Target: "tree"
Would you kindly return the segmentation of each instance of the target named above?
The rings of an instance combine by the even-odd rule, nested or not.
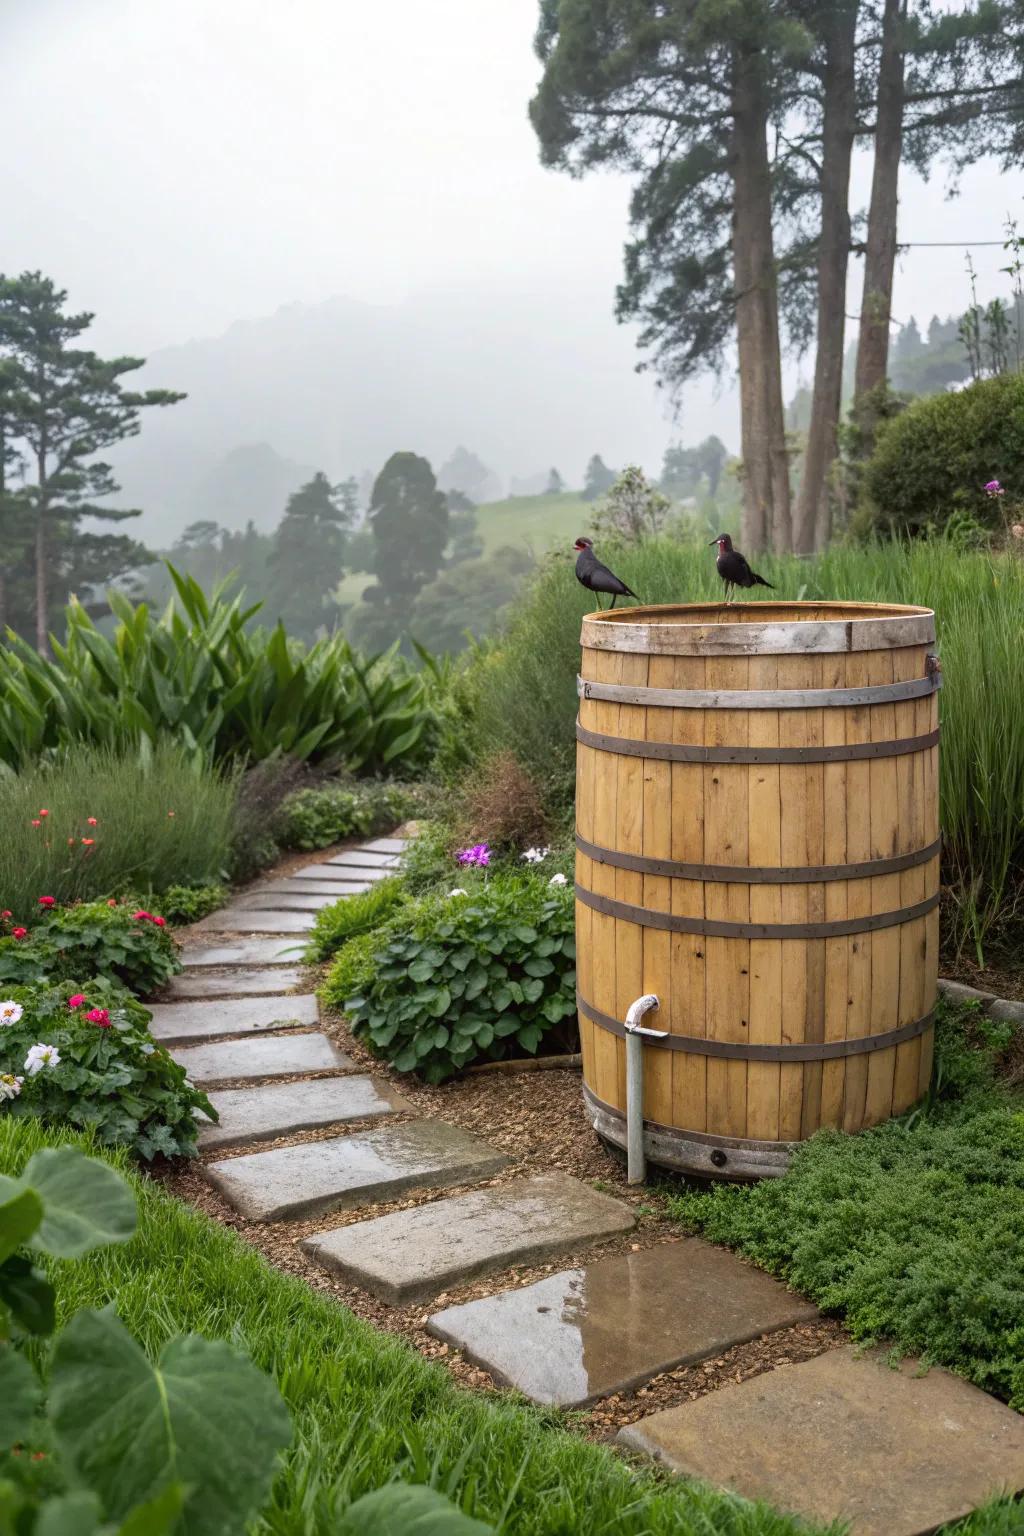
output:
[[[119,380],[143,365],[143,359],[124,357],[106,360],[73,345],[93,321],[91,313],[67,314],[67,294],[38,272],[27,272],[16,278],[0,277],[0,354],[6,361],[10,381],[5,393],[9,441],[23,449],[32,471],[21,500],[32,529],[36,645],[41,652],[47,652],[51,583],[68,572],[67,543],[81,537],[77,526],[85,516],[116,520],[138,515],[138,509],[118,510],[97,503],[119,489],[109,466],[95,455],[139,432],[142,408],[174,404],[185,396],[168,390],[127,391]],[[99,581],[114,573],[102,571],[102,552],[106,550],[116,568],[125,557],[126,544],[116,538],[102,546],[94,535],[82,556]],[[64,548],[50,548],[58,538]]]
[[[671,446],[665,451],[659,483],[662,490],[677,501],[694,495],[702,479],[706,477],[709,497],[715,499],[729,452],[717,435],[711,435],[694,448],[687,448],[680,445]]]
[[[468,560],[442,573],[418,594],[411,611],[408,628],[418,641],[432,651],[456,653],[468,645],[467,632],[478,640],[493,632],[519,591],[534,562],[523,548],[502,547],[488,557]]]
[[[484,550],[484,541],[479,532],[475,505],[469,497],[457,490],[450,490],[446,493],[449,509],[449,551],[445,564],[449,567],[481,557]]]
[[[374,543],[372,570],[378,583],[363,594],[367,601],[389,609],[396,622],[396,634],[403,628],[409,605],[421,588],[436,577],[441,568],[449,533],[448,499],[438,489],[429,461],[409,451],[392,454],[374,483],[369,514]]]
[[[564,481],[557,468],[552,467],[549,472],[546,487],[546,495],[555,495],[563,493],[565,486]]]
[[[336,616],[336,606],[329,600],[343,573],[347,534],[354,514],[343,504],[341,491],[333,486],[321,471],[290,496],[283,519],[275,535],[273,549],[268,562],[270,589],[267,606],[271,617],[279,617],[290,632],[311,640],[320,626]]]
[[[500,493],[500,486],[496,475],[478,456],[460,445],[437,473],[438,488],[446,492],[457,491],[469,497],[475,504],[493,499]]]
[[[695,450],[696,462],[699,472],[706,477],[708,485],[708,493],[712,500],[716,497],[724,468],[728,460],[728,451],[717,435],[712,434],[701,442]]]
[[[639,541],[662,532],[671,503],[657,487],[650,484],[638,466],[628,466],[620,475],[591,521],[596,533],[611,533],[632,541]]]
[[[582,497],[583,501],[594,501],[611,489],[616,479],[616,474],[605,465],[600,455],[595,454],[590,459],[586,467]]]

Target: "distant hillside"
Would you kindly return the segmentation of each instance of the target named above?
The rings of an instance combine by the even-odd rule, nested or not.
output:
[[[599,452],[607,463],[640,462],[656,473],[671,432],[664,404],[650,378],[636,375],[634,340],[629,328],[595,324],[593,294],[541,290],[493,293],[433,292],[393,305],[371,305],[340,297],[315,305],[287,305],[268,317],[235,323],[223,335],[166,349],[151,355],[138,383],[187,390],[188,399],[170,410],[148,413],[140,436],[119,447],[113,459],[124,488],[121,504],[143,507],[144,516],[131,532],[165,546],[196,516],[219,516],[212,502],[227,499],[243,524],[246,496],[276,498],[291,478],[291,467],[322,469],[334,480],[376,472],[396,449],[422,452],[439,470],[460,443],[496,474],[501,484],[554,464],[569,483],[581,484],[587,459]],[[270,466],[289,465],[287,472],[254,475],[255,488],[236,497],[240,456],[254,453],[256,444]]]

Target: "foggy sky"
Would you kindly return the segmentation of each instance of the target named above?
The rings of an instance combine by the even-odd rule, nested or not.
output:
[[[394,303],[422,289],[463,287],[492,295],[536,293],[555,308],[561,290],[590,305],[595,336],[616,331],[611,309],[626,227],[628,183],[607,174],[577,180],[542,169],[525,111],[540,71],[532,52],[536,0],[191,0],[0,0],[0,43],[6,63],[0,117],[1,270],[41,268],[69,290],[73,304],[98,312],[90,342],[98,351],[142,353],[224,331],[234,320],[269,315],[287,302],[317,303],[336,295]],[[904,173],[901,240],[1000,239],[1005,215],[1021,213],[1022,179],[985,168],[969,173],[958,201],[945,202],[941,173],[929,186]],[[969,302],[963,249],[914,250],[900,259],[894,309],[897,319],[958,311]],[[604,385],[642,441],[635,455],[656,469],[659,450],[675,431],[652,381],[634,376],[629,346],[616,336]],[[736,446],[736,394],[705,379],[685,392],[682,431],[691,442],[712,429]],[[1002,250],[976,249],[981,299],[1007,292]],[[495,362],[529,389],[530,358],[511,356]],[[857,166],[857,197],[865,201],[870,167],[863,156]],[[856,314],[861,266],[854,262],[848,311]],[[789,384],[811,371],[808,360],[787,365]],[[452,445],[464,435],[453,420]]]

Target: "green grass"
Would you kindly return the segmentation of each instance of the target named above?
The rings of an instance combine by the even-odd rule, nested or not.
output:
[[[527,547],[538,556],[555,547],[570,546],[577,535],[586,529],[594,513],[594,503],[586,502],[576,492],[565,492],[558,495],[545,495],[514,497],[496,502],[481,504],[477,509],[478,531],[484,543],[484,553],[489,554],[501,547],[511,545]]]
[[[857,1339],[889,1339],[900,1352],[946,1366],[1024,1410],[1024,1097],[1003,1090],[991,1080],[992,1059],[1007,1042],[1008,1029],[945,1010],[939,1021],[937,1096],[926,1111],[855,1137],[823,1132],[799,1150],[786,1176],[749,1187],[723,1187],[670,1197],[672,1213],[713,1241],[734,1247],[844,1319]],[[986,1028],[990,1045],[976,1035]]]
[[[754,562],[783,598],[826,598],[923,604],[934,607],[943,665],[941,779],[942,823],[946,839],[944,878],[956,903],[956,940],[980,946],[998,927],[1024,878],[1024,655],[1020,617],[1024,609],[1024,559],[960,551],[939,540],[836,549],[813,562],[764,556]],[[571,805],[575,754],[573,723],[577,706],[574,681],[578,668],[580,619],[595,603],[575,582],[571,556],[548,563],[521,604],[507,635],[476,657],[464,682],[472,716],[462,738],[480,758],[504,747],[513,750],[550,790],[555,807]],[[663,539],[607,553],[613,568],[649,603],[720,600],[722,592],[711,551]]]
[[[81,745],[18,775],[6,774],[0,780],[0,907],[10,908],[16,920],[34,917],[39,895],[52,895],[61,903],[127,892],[159,894],[171,887],[217,883],[228,860],[236,789],[234,777],[213,770],[168,742],[145,754]]]
[[[157,1185],[131,1175],[126,1158],[110,1158],[134,1183],[141,1224],[132,1242],[59,1267],[60,1321],[81,1307],[114,1303],[123,1321],[151,1355],[175,1332],[188,1331],[229,1340],[275,1376],[292,1412],[295,1434],[285,1468],[277,1480],[269,1506],[251,1530],[261,1536],[333,1536],[340,1511],[355,1497],[388,1481],[396,1473],[411,1481],[433,1481],[475,1516],[499,1526],[503,1536],[795,1536],[804,1529],[788,1517],[691,1484],[667,1484],[652,1472],[634,1472],[612,1453],[563,1431],[556,1416],[508,1401],[498,1403],[457,1388],[442,1368],[427,1362],[403,1342],[379,1333],[298,1280],[275,1271],[233,1234],[163,1194]],[[0,1120],[0,1172],[15,1174],[38,1146],[55,1141],[32,1122]]]

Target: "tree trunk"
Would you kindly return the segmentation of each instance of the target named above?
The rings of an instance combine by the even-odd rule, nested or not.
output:
[[[837,455],[837,435],[841,401],[847,274],[850,242],[849,187],[851,159],[856,129],[855,46],[858,0],[838,0],[824,20],[823,128],[821,174],[821,231],[818,256],[816,361],[810,419],[795,522],[795,548],[804,553],[825,548],[831,535],[831,502],[828,476]]]
[[[36,646],[40,655],[46,657],[49,653],[47,572],[46,564],[47,554],[45,531],[45,517],[47,506],[47,447],[45,438],[39,443],[37,453],[38,493],[34,547],[35,585]]]
[[[892,286],[897,242],[898,180],[902,148],[905,67],[904,42],[907,0],[885,0],[876,112],[875,151],[866,245],[864,282],[856,369],[854,411],[861,433],[861,455],[866,458],[872,452],[880,396],[887,378]]]
[[[743,537],[745,548],[756,552],[770,543],[779,551],[791,546],[789,467],[786,447],[772,223],[771,185],[767,146],[767,104],[761,56],[753,48],[738,47],[733,60],[733,124],[732,169],[734,194],[733,251],[740,387],[744,506]]]

